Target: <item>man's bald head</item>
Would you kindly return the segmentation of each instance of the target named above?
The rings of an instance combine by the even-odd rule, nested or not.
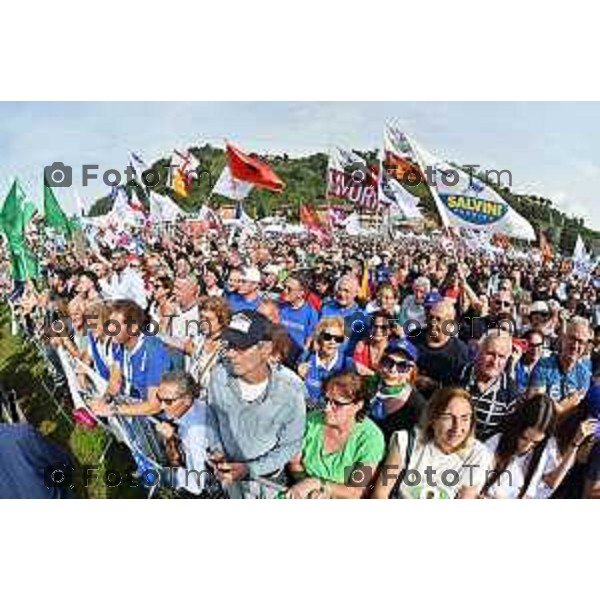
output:
[[[344,307],[351,306],[354,302],[358,293],[359,288],[358,281],[354,275],[344,275],[338,280],[336,288],[336,299],[339,304]]]

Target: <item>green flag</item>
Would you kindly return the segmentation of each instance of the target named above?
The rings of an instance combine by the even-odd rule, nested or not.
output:
[[[9,241],[9,245],[13,246],[13,242],[18,243],[24,239],[24,227],[25,223],[23,209],[23,203],[25,198],[25,194],[21,188],[17,180],[15,180],[5,200],[1,215],[2,227]]]
[[[37,207],[33,203],[29,201],[25,201],[23,204],[23,213],[24,223],[26,227],[33,217],[37,212]]]
[[[39,276],[39,269],[36,258],[27,247],[25,237],[25,215],[24,208],[25,194],[16,179],[5,200],[0,219],[2,227],[7,238],[12,260],[13,275],[14,281],[26,281]]]
[[[71,238],[71,226],[65,214],[59,204],[53,192],[52,188],[48,186],[44,183],[44,209],[46,225],[64,233],[67,238]]]

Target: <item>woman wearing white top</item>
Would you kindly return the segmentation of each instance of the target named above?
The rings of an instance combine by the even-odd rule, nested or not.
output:
[[[501,433],[489,439],[486,444],[489,450],[494,453],[493,467],[482,493],[485,497],[518,499],[527,498],[545,499],[550,497],[572,467],[579,447],[592,432],[595,422],[584,421],[564,453],[560,455],[554,433],[556,418],[555,403],[544,394],[538,394],[521,403],[507,420]]]
[[[388,313],[390,316],[397,317],[400,311],[400,306],[398,303],[398,294],[394,286],[388,283],[383,283],[378,287],[375,299],[367,304],[366,311],[369,314],[375,313],[381,311]]]
[[[411,432],[401,430],[392,435],[386,459],[381,469],[373,494],[374,498],[396,497],[418,499],[478,498],[485,481],[492,457],[485,446],[474,437],[475,423],[473,407],[469,393],[460,388],[444,388],[435,392],[424,412],[422,426]]]
[[[223,345],[221,338],[222,331],[228,326],[231,319],[231,313],[227,301],[222,298],[214,297],[203,297],[198,304],[200,322],[201,336],[193,340],[187,345],[186,350],[191,356],[190,367],[189,371],[200,386],[201,390],[206,390],[213,366],[218,362]]]

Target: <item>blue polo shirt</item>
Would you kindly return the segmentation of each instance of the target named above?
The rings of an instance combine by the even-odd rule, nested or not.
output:
[[[171,370],[171,356],[167,347],[161,340],[156,337],[143,336],[141,340],[132,352],[127,352],[121,347],[115,355],[121,366],[125,394],[145,402],[148,398],[148,389],[159,385],[163,374]]]
[[[328,368],[317,362],[317,353],[312,353],[307,361],[309,366],[304,382],[310,398],[311,404],[322,409],[325,405],[322,393],[322,385],[325,380],[334,375],[353,368],[353,360],[341,352],[339,352],[335,362]]]
[[[307,338],[311,336],[317,324],[319,319],[317,311],[306,301],[300,308],[294,308],[287,302],[282,305],[280,312],[280,322],[286,329],[292,340],[303,350]]]
[[[259,296],[254,300],[250,301],[246,300],[243,296],[237,293],[233,293],[226,297],[232,312],[238,312],[242,310],[257,310],[258,307],[261,301],[261,297]]]
[[[559,364],[558,355],[554,354],[548,357],[544,357],[539,360],[531,374],[530,383],[530,387],[537,388],[543,388],[546,394],[555,402],[560,402],[571,393],[575,391],[580,391],[586,394],[591,382],[591,371],[587,362],[582,359],[578,360],[573,369],[566,373],[563,372]]]

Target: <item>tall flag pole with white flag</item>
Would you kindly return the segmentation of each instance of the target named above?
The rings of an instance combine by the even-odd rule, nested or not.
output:
[[[572,258],[573,262],[573,272],[580,276],[584,276],[590,273],[593,266],[593,263],[587,253],[582,237],[578,234]]]
[[[408,169],[416,169],[418,181],[426,182],[429,188],[445,228],[453,226],[501,234],[533,242],[536,238],[533,228],[529,222],[515,211],[495,190],[475,176],[436,157],[412,141],[409,136],[388,125],[384,134],[384,141],[387,164],[396,165],[403,178]],[[429,176],[433,175],[430,186],[425,177],[425,172]]]
[[[431,187],[437,195],[436,203],[440,212],[451,225],[478,230],[482,230],[528,241],[536,241],[535,231],[529,222],[512,208],[496,191],[477,177],[434,156],[421,148],[417,147],[417,154],[421,162],[434,170],[434,183]]]
[[[401,197],[405,199],[410,196],[418,198],[398,182],[402,182],[415,187],[421,182],[427,185],[423,162],[417,151],[416,146],[407,135],[394,125],[387,123],[384,128],[384,162],[390,180],[401,187],[404,193]],[[436,190],[430,187],[430,191],[440,215],[444,227],[448,228],[450,224]],[[392,186],[399,197],[401,193],[396,186]]]

